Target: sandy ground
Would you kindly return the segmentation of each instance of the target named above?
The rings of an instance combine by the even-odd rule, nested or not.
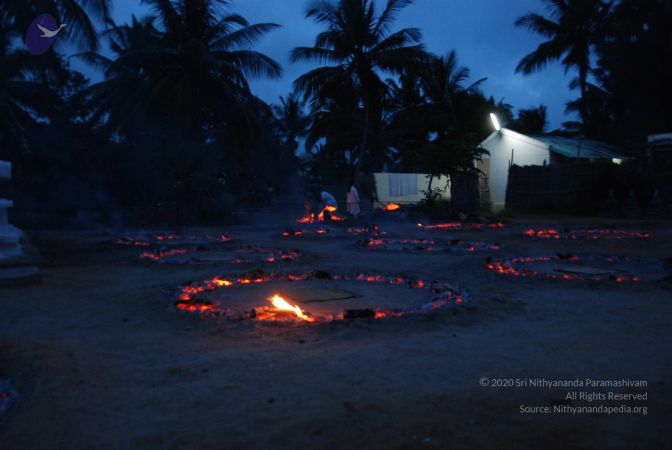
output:
[[[184,282],[242,270],[231,265],[162,265],[138,261],[138,249],[106,245],[109,234],[86,232],[33,232],[32,238],[44,256],[43,284],[0,290],[0,378],[10,377],[22,396],[0,429],[0,449],[245,449],[586,448],[665,448],[670,446],[669,422],[672,415],[672,282],[626,284],[510,278],[485,270],[485,253],[427,254],[373,252],[357,247],[354,239],[282,239],[281,228],[250,227],[225,230],[243,243],[296,247],[307,256],[285,268],[295,270],[372,271],[448,281],[469,289],[473,301],[466,305],[425,316],[312,325],[286,325],[212,320],[176,310],[173,305],[175,289]],[[505,254],[554,251],[575,252],[584,251],[658,257],[672,257],[672,231],[667,223],[626,224],[654,231],[654,238],[644,241],[577,242],[535,241],[521,237],[520,230],[535,223],[514,223],[505,229],[447,234],[503,243]],[[592,402],[563,400],[568,391],[609,392],[603,388],[503,388],[479,386],[482,376],[489,379],[612,380],[627,378],[648,381],[647,388],[616,388],[613,392],[648,393],[648,401]],[[521,414],[519,406],[612,405],[647,406],[647,414]],[[401,236],[420,235],[411,225],[397,230]]]

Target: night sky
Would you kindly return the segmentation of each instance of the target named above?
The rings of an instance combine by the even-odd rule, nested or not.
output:
[[[515,74],[514,69],[520,59],[535,48],[542,41],[540,37],[513,25],[516,18],[528,12],[545,13],[542,0],[417,0],[399,14],[395,29],[413,26],[421,29],[428,50],[439,55],[456,48],[460,64],[470,67],[473,81],[485,77],[489,78],[482,86],[484,92],[513,105],[516,109],[546,104],[549,111],[549,130],[558,128],[563,121],[572,119],[564,113],[566,101],[578,96],[578,92],[570,92],[567,85],[573,73],[566,74],[558,62],[539,73],[528,76]],[[279,96],[289,93],[294,79],[312,67],[305,64],[289,64],[289,51],[296,46],[311,46],[321,27],[303,18],[307,0],[233,0],[231,10],[242,15],[252,23],[269,22],[279,23],[283,27],[268,34],[255,48],[271,56],[284,67],[283,79],[274,81],[262,80],[251,82],[254,93],[266,101],[276,103]],[[113,16],[117,23],[126,23],[132,14],[141,17],[150,12],[145,5],[139,6],[139,0],[114,0]],[[376,0],[381,7],[385,0]],[[89,69],[87,75],[96,79]]]

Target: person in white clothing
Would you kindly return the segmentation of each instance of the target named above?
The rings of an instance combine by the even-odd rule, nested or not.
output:
[[[351,215],[356,217],[361,213],[360,206],[360,200],[358,192],[355,186],[351,186],[350,190],[347,194],[347,212]]]

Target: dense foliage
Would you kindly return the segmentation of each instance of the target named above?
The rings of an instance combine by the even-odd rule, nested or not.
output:
[[[141,0],[152,8],[151,15],[115,25],[109,17],[113,0],[10,0],[0,3],[0,157],[15,163],[15,196],[22,205],[24,222],[42,225],[71,224],[223,221],[234,211],[272,203],[312,167],[330,182],[366,184],[365,174],[382,169],[424,172],[437,175],[473,170],[473,161],[482,155],[478,143],[492,131],[488,113],[496,112],[504,126],[529,134],[549,132],[545,105],[514,111],[512,106],[485,96],[453,50],[437,55],[426,52],[418,28],[395,29],[395,20],[413,0],[389,0],[380,9],[373,0],[308,0],[305,15],[323,28],[310,46],[289,49],[293,61],[312,61],[316,67],[294,81],[294,91],[270,106],[253,94],[248,81],[254,77],[281,78],[282,68],[270,57],[253,49],[257,41],[281,25],[270,23],[252,24],[232,11],[227,0]],[[672,130],[672,38],[672,5],[666,0],[544,0],[548,15],[528,13],[515,23],[541,35],[546,41],[519,62],[518,70],[527,75],[557,60],[571,73],[570,87],[579,91],[579,97],[567,105],[568,112],[577,112],[579,121],[565,123],[565,131],[616,143],[641,142],[647,134]],[[46,10],[68,25],[64,32],[68,42],[37,58],[26,53],[20,38],[34,17]],[[103,75],[102,81],[93,83],[71,68],[65,55],[75,44],[79,58]],[[306,158],[298,158],[303,146]]]

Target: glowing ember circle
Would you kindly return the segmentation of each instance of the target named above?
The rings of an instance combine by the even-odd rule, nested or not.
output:
[[[669,271],[664,265],[662,261],[650,259],[643,259],[620,256],[590,255],[559,255],[525,256],[502,259],[486,258],[486,265],[488,269],[497,273],[516,277],[543,278],[549,279],[570,280],[614,281],[618,283],[648,281],[654,281],[662,279],[669,275]]]
[[[388,251],[425,252],[442,252],[461,251],[466,252],[489,251],[499,251],[500,245],[496,243],[490,243],[478,241],[466,241],[461,239],[443,240],[430,239],[426,238],[410,239],[365,238],[358,241],[358,245],[369,250]]]
[[[205,315],[235,320],[310,322],[322,323],[345,319],[399,317],[424,313],[461,304],[469,298],[466,292],[447,283],[399,276],[393,276],[370,273],[344,274],[333,274],[321,271],[312,271],[303,273],[265,272],[252,272],[237,276],[217,276],[201,282],[188,284],[179,289],[176,302],[177,308],[184,311],[201,313]],[[370,299],[389,297],[389,292],[383,293],[375,291],[381,289],[389,289],[390,286],[408,289],[407,293],[396,298],[396,307],[381,307]],[[357,285],[366,285],[368,290],[375,290],[371,298],[355,294],[342,288],[352,288]],[[299,303],[297,291],[298,287],[305,288],[301,292],[310,294]],[[263,288],[275,293],[266,296],[252,287]],[[245,297],[236,288],[248,286]],[[310,295],[324,296],[325,292],[335,298],[314,298]],[[229,296],[227,301],[216,300],[218,295]],[[329,302],[334,302],[327,307],[323,306]]]
[[[220,263],[243,264],[278,263],[287,263],[295,261],[304,255],[299,251],[294,249],[279,249],[250,245],[233,249],[212,248],[203,246],[197,247],[160,248],[152,251],[148,250],[140,253],[140,259],[160,263],[184,264],[189,263]]]
[[[452,222],[447,223],[429,224],[418,223],[417,227],[424,230],[437,231],[447,230],[452,231],[479,230],[488,229],[504,229],[504,224],[500,222],[494,223],[474,223]]]
[[[550,228],[538,229],[530,228],[523,233],[525,236],[537,239],[558,239],[581,240],[621,239],[649,239],[651,234],[647,232],[626,230],[610,228],[573,228],[575,229],[565,228],[561,229],[557,228]]]
[[[128,246],[150,247],[160,245],[199,244],[226,243],[232,242],[232,238],[228,235],[223,233],[212,233],[208,234],[192,233],[185,234],[168,232],[159,232],[157,233],[145,232],[121,236],[114,241],[115,245]]]
[[[383,236],[387,234],[387,232],[380,230],[377,226],[369,227],[350,227],[340,228],[321,226],[316,227],[296,228],[287,228],[282,233],[282,237],[288,238],[295,237],[310,237],[321,238],[328,237],[332,238],[336,237],[343,238],[341,237],[364,236]]]

